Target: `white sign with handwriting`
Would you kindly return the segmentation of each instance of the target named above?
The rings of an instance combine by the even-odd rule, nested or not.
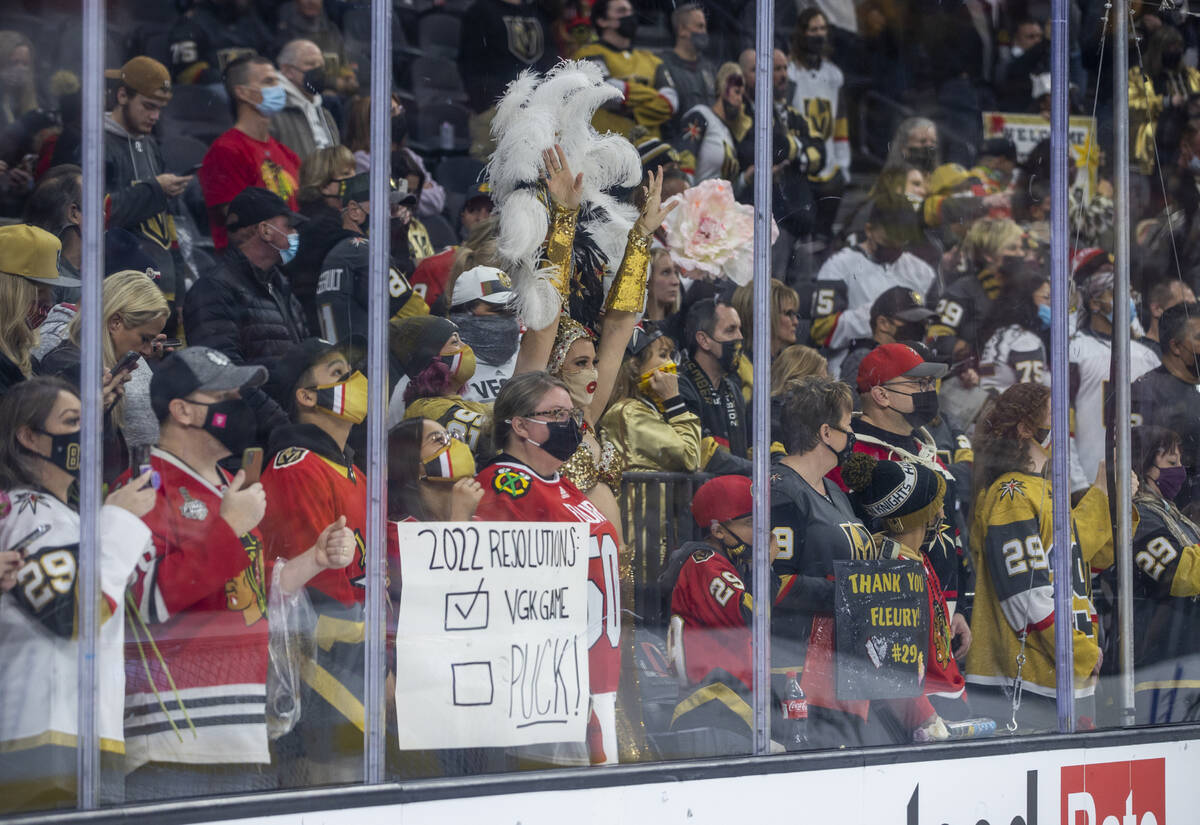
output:
[[[587,621],[588,525],[577,523],[472,522],[462,523],[411,522],[389,525],[397,531],[403,584],[396,633],[396,701],[401,749],[431,749],[506,746],[554,742],[583,742],[589,713]]]

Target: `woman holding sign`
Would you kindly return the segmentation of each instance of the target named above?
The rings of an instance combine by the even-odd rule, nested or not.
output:
[[[965,668],[973,711],[1010,725],[1010,729],[1051,730],[1057,728],[1054,585],[1051,563],[1053,544],[1051,485],[1045,474],[1051,453],[1049,387],[1027,382],[1011,386],[993,402],[980,423],[981,438],[975,454],[976,501],[970,542],[977,578],[972,627],[973,638]],[[1094,690],[1102,659],[1094,628],[1097,614],[1092,599],[1088,567],[1104,569],[1113,563],[1112,529],[1102,463],[1095,482],[1072,509],[1072,580],[1073,598],[1074,676],[1077,713],[1090,728]]]
[[[483,486],[483,497],[475,511],[479,520],[537,522],[581,522],[589,524],[589,663],[591,686],[591,710],[586,747],[565,743],[546,759],[556,765],[614,764],[618,761],[615,706],[620,667],[620,599],[618,569],[618,542],[616,529],[575,485],[559,474],[560,467],[574,454],[582,439],[582,411],[574,406],[566,383],[542,371],[515,375],[501,390],[494,405],[493,441],[502,451],[475,478]]]

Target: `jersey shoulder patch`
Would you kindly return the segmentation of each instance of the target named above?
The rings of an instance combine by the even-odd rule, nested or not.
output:
[[[998,496],[1001,501],[1007,500],[1015,500],[1017,495],[1025,497],[1026,495],[1024,482],[1015,478],[1011,478],[999,484],[998,491]]]
[[[278,469],[282,469],[296,464],[303,460],[309,453],[309,450],[298,447],[289,447],[281,450],[276,456],[272,464],[273,468]]]
[[[700,549],[692,553],[691,558],[698,563],[702,563],[708,560],[714,556],[714,551],[710,549]]]
[[[506,467],[498,470],[492,481],[493,488],[499,493],[505,494],[511,498],[516,499],[523,497],[528,493],[531,487],[531,476],[527,473],[511,468]]]

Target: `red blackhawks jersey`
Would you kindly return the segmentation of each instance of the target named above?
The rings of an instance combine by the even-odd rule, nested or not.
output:
[[[268,642],[266,583],[269,579],[262,535],[258,529],[239,536],[220,515],[222,494],[231,476],[216,468],[224,483],[215,487],[173,454],[154,448],[149,462],[161,479],[154,509],[143,518],[154,539],[138,562],[130,592],[138,613],[130,617],[126,638],[126,694],[125,735],[129,770],[149,761],[197,764],[270,763],[265,713]]]
[[[272,440],[287,445],[275,451],[261,479],[267,498],[266,514],[261,527],[266,538],[268,559],[294,558],[312,547],[323,530],[344,515],[357,540],[357,551],[352,562],[345,568],[321,570],[307,585],[345,606],[361,604],[365,597],[366,480],[364,475],[326,433],[314,425],[296,425],[276,432]]]
[[[590,683],[595,723],[602,738],[602,755],[593,745],[592,762],[616,762],[615,699],[620,673],[620,585],[618,573],[618,540],[615,528],[576,486],[557,473],[545,479],[529,467],[504,454],[477,474],[476,479],[484,488],[484,495],[476,509],[476,518],[485,521],[560,522],[581,522],[589,524],[588,601],[588,628]]]
[[[707,682],[715,671],[723,671],[741,682],[747,691],[752,690],[752,636],[751,629],[753,601],[735,567],[727,556],[706,545],[691,553],[682,566],[671,597],[671,631],[668,645],[679,676],[684,677],[690,686]]]

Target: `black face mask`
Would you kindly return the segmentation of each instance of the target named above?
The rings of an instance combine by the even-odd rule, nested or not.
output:
[[[841,450],[835,450],[826,442],[822,441],[826,448],[833,452],[838,465],[836,466],[841,467],[854,451],[854,447],[856,443],[856,436],[853,431],[843,430],[839,428],[831,428],[848,436],[846,446]]]
[[[326,87],[326,76],[324,66],[320,66],[305,71],[302,81],[303,88],[311,94],[319,94],[323,93]]]
[[[1167,69],[1173,71],[1179,67],[1183,54],[1179,52],[1166,52],[1162,54],[1162,65]]]
[[[806,51],[811,55],[817,56],[822,55],[825,49],[827,40],[825,36],[815,35],[807,35],[804,41]]]
[[[901,391],[889,389],[889,391],[908,396],[913,400],[913,410],[902,414],[905,420],[914,428],[922,427],[934,420],[939,415],[939,404],[937,392],[933,390],[927,390],[914,393],[905,393]]]
[[[520,343],[520,324],[514,316],[501,314],[477,316],[471,313],[451,313],[450,318],[458,327],[461,339],[473,349],[479,363],[496,366],[505,364],[516,352]]]
[[[244,400],[240,397],[210,404],[192,401],[188,403],[207,407],[207,415],[201,428],[218,440],[221,444],[233,454],[239,455],[253,442],[256,427],[254,414]]]
[[[895,340],[899,342],[919,342],[923,341],[927,329],[925,324],[918,322],[904,322],[897,327],[894,333]]]
[[[998,270],[1008,279],[1012,279],[1019,276],[1026,269],[1025,258],[1021,255],[1007,255],[1002,257]]]
[[[80,465],[80,431],[70,433],[54,434],[39,429],[34,431],[47,436],[51,439],[50,452],[48,456],[32,451],[28,451],[59,468],[72,476],[78,476]]]
[[[574,453],[581,443],[583,434],[578,424],[571,418],[564,422],[542,422],[548,427],[548,437],[541,443],[532,442],[553,457],[562,461],[568,460]]]
[[[727,374],[733,374],[736,370],[737,362],[741,354],[742,346],[742,341],[729,341],[719,342],[722,348],[721,353],[717,358],[719,364],[723,372]]]
[[[903,247],[879,244],[876,244],[873,257],[876,262],[885,265],[893,263],[899,258],[904,251]]]
[[[740,575],[745,581],[749,581],[749,577],[751,573],[751,546],[737,536],[727,524],[721,523],[722,527],[735,542],[731,545],[722,540],[722,545],[725,553],[734,565]]]
[[[936,147],[930,146],[919,146],[906,149],[903,153],[904,160],[910,164],[926,172],[931,172],[935,166],[936,158]]]
[[[619,35],[625,38],[632,40],[636,35],[638,28],[638,22],[635,14],[631,14],[620,19],[616,30]]]
[[[391,141],[398,146],[403,144],[407,135],[407,115],[403,111],[391,118]]]

